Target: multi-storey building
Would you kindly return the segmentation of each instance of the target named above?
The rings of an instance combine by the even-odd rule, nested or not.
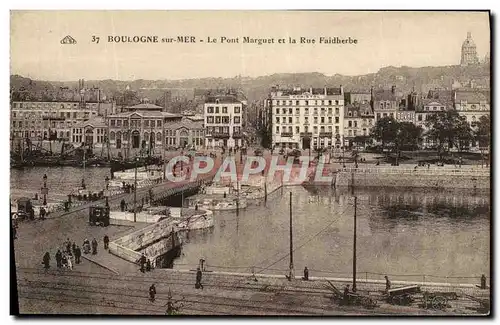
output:
[[[74,125],[71,130],[71,143],[77,146],[80,144],[84,144],[88,146],[95,147],[101,147],[105,145],[107,140],[107,125],[105,120],[101,117],[96,117],[86,121],[80,122]]]
[[[189,147],[197,149],[204,147],[205,137],[205,132],[203,122],[203,120],[192,120],[186,117],[184,117],[180,120],[165,123],[165,145],[168,147],[183,148],[187,148]]]
[[[13,101],[11,104],[11,135],[14,137],[23,137],[49,139],[49,138],[70,140],[71,134],[71,129],[77,124],[99,115],[103,112],[114,112],[116,107],[114,102],[108,102],[58,101]]]
[[[373,108],[375,116],[375,122],[384,117],[391,117],[396,118],[396,113],[399,109],[399,107],[401,102],[402,96],[396,92],[396,86],[392,86],[390,90],[383,89],[373,92],[372,96]]]
[[[467,121],[471,126],[474,130],[476,128],[476,124],[482,116],[490,115],[490,90],[480,90],[472,89],[470,90],[456,90],[454,93],[454,102],[455,108],[459,115],[465,117]],[[471,141],[470,145],[473,149],[477,149],[478,144],[477,141]]]
[[[370,103],[372,95],[370,91],[351,90],[353,91],[345,92],[344,98],[345,96],[345,105],[349,104],[362,103]]]
[[[279,89],[273,88],[270,95],[270,99],[267,102],[269,119],[272,124],[272,142],[273,146],[304,149],[312,148],[325,148],[332,146],[339,148],[343,145],[344,138],[344,94],[342,86],[338,88],[311,88],[303,89],[299,88],[289,89]]]
[[[238,100],[233,96],[212,96],[207,98],[204,107],[205,142],[205,146],[210,148],[219,147],[223,147],[232,148],[236,146],[243,146],[244,108],[244,104]]]
[[[344,132],[345,146],[350,147],[352,146],[356,137],[365,136],[369,136],[371,129],[374,125],[374,118],[372,109],[369,103],[359,103],[347,105],[345,108],[344,123]]]
[[[159,111],[134,111],[132,112],[125,112],[108,116],[109,141],[111,147],[119,149],[123,148],[132,149],[143,149],[147,147],[154,148],[163,146],[164,132],[164,124],[171,121],[180,120],[183,116]]]

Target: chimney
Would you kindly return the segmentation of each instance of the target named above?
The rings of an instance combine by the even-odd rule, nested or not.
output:
[[[396,86],[394,84],[391,88],[391,91],[394,96],[396,90]]]

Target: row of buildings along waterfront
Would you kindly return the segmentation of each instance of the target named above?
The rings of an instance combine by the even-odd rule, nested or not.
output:
[[[232,147],[245,145],[245,103],[230,95],[207,97],[203,107],[203,115],[166,113],[163,107],[152,104],[145,100],[141,104],[122,107],[118,113],[115,102],[69,101],[46,102],[42,101],[14,101],[11,105],[11,137],[39,140],[58,139],[78,145],[84,143],[99,147],[105,144],[118,149],[153,147],[191,147],[200,148]],[[410,122],[427,129],[426,122],[431,115],[448,110],[455,110],[473,126],[481,117],[490,113],[490,89],[467,88],[451,90],[435,89],[423,95],[413,91],[406,94],[400,91],[394,86],[384,89],[373,89],[358,91],[344,91],[343,86],[318,88],[294,88],[282,89],[273,86],[264,104],[264,124],[271,129],[273,146],[304,149],[311,148],[339,148],[352,146],[356,137],[369,136],[372,128],[380,118],[391,117],[400,122]],[[433,143],[424,138],[424,147]]]
[[[440,89],[431,90],[426,94],[422,94],[412,91],[406,94],[400,91],[394,86],[384,89],[373,89],[362,91],[346,91],[341,86],[337,88],[296,88],[281,89],[273,86],[265,105],[264,124],[270,128],[272,136],[272,144],[276,147],[305,149],[312,148],[341,148],[351,147],[358,137],[369,136],[372,128],[381,118],[390,117],[399,122],[407,122],[412,123],[423,128],[424,132],[423,146],[432,146],[433,142],[424,135],[427,128],[426,123],[431,115],[448,110],[455,110],[468,121],[472,128],[483,115],[490,115],[490,89],[465,88],[452,90]],[[470,145],[474,148],[477,144],[473,141]]]

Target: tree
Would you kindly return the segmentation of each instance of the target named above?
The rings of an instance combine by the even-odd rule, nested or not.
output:
[[[399,127],[398,124],[399,124],[394,118],[390,117],[384,117],[376,122],[376,123],[372,129],[370,135],[375,139],[382,142],[383,149],[388,144],[395,144],[395,140],[396,140]]]
[[[444,112],[439,112],[430,116],[425,125],[429,128],[427,135],[428,137],[437,143],[439,158],[441,160],[445,150],[448,151],[454,146],[459,148],[463,147],[459,144],[472,139],[472,131],[464,116],[459,115],[458,111],[446,111]]]
[[[422,137],[423,130],[420,126],[416,126],[416,125],[410,122],[402,122],[398,124],[398,131],[396,139],[397,147],[401,148],[410,147],[414,148],[418,145]]]
[[[475,138],[479,143],[479,147],[483,147],[481,148],[487,147],[490,145],[491,137],[491,124],[490,115],[484,115],[479,118],[479,120],[476,124],[476,128],[474,134]]]

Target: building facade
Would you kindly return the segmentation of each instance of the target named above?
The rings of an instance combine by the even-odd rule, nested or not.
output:
[[[116,108],[115,103],[110,102],[106,103],[96,102],[66,101],[43,102],[39,101],[13,101],[11,104],[11,137],[25,137],[37,139],[59,139],[70,140],[71,136],[71,129],[77,124],[98,116],[101,112],[114,112]]]
[[[78,123],[73,126],[71,130],[71,138],[70,142],[76,146],[83,144],[87,146],[94,147],[102,147],[106,145],[108,133],[108,127],[103,117],[96,117],[86,121]]]
[[[109,140],[111,148],[124,149],[131,149],[160,148],[163,146],[164,132],[164,124],[171,121],[180,120],[182,116],[159,111],[134,111],[132,112],[126,112],[108,116],[109,130]]]
[[[205,131],[203,121],[198,120],[194,121],[188,118],[184,117],[182,119],[172,122],[167,122],[165,125],[165,144],[167,148],[183,148],[199,149],[204,147],[205,139]]]
[[[233,148],[236,146],[243,146],[244,105],[243,103],[238,100],[233,96],[213,96],[207,98],[204,107],[205,144],[207,148],[223,147],[228,148]]]
[[[345,143],[344,143],[346,147],[351,147],[355,142],[355,137],[369,136],[371,129],[374,125],[374,117],[372,109],[369,103],[365,103],[359,104],[353,104],[345,106],[344,125],[344,135]]]
[[[341,147],[344,140],[344,95],[342,86],[338,88],[316,88],[272,89],[269,100],[267,102],[268,119],[272,124],[272,143],[273,147],[282,147],[303,149],[316,148]]]
[[[385,117],[389,117],[396,118],[396,113],[399,109],[399,106],[401,101],[401,97],[396,91],[396,86],[392,86],[390,90],[380,90],[373,92],[372,98],[375,121],[377,121]]]

